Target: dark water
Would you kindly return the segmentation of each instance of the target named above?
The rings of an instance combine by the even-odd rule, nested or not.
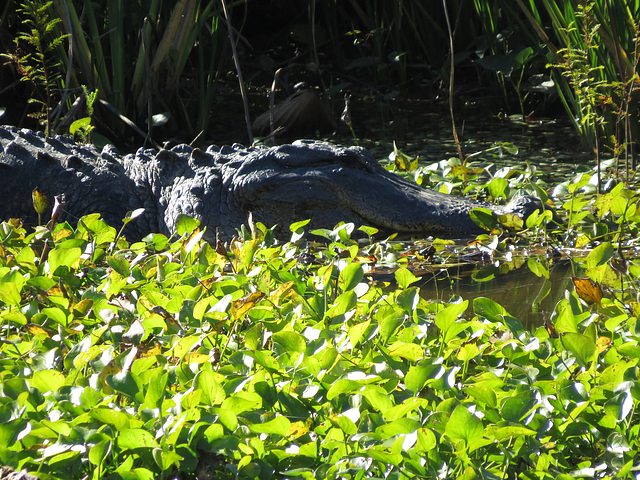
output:
[[[524,264],[519,268],[503,274],[496,275],[494,279],[484,282],[479,282],[473,279],[471,275],[456,275],[456,272],[449,272],[450,278],[441,279],[422,277],[424,281],[419,284],[422,297],[428,300],[449,301],[453,296],[458,296],[469,301],[471,310],[474,298],[487,297],[502,305],[511,315],[519,319],[526,328],[532,329],[544,323],[543,318],[548,317],[560,300],[564,297],[564,293],[571,283],[572,274],[569,260],[558,263],[549,270],[549,279],[537,276]]]

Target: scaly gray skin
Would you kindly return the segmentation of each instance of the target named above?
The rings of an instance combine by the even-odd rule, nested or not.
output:
[[[469,236],[482,231],[468,216],[471,208],[488,207],[498,214],[510,212],[525,217],[542,204],[536,199],[524,197],[504,207],[473,201],[428,190],[385,170],[367,151],[358,147],[341,147],[315,141],[299,141],[279,147],[210,147],[205,151],[182,145],[158,152],[146,148],[122,157],[113,146],[107,146],[100,152],[92,146],[80,145],[65,137],[46,137],[40,133],[13,127],[0,127],[0,219],[19,217],[32,226],[38,221],[31,202],[31,192],[36,187],[49,197],[64,194],[66,219],[73,221],[86,214],[99,212],[108,223],[117,227],[128,210],[144,207],[146,212],[127,227],[126,234],[131,238],[140,238],[150,232],[173,233],[177,215],[183,213],[197,218],[208,228],[205,239],[215,240],[217,228],[222,239],[229,239],[252,211],[254,220],[288,229],[290,222],[311,218],[310,228],[332,228],[341,221],[376,227],[387,233],[396,232],[415,235]]]

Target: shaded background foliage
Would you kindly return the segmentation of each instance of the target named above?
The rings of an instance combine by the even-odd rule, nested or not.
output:
[[[337,118],[343,107],[343,93],[355,93],[354,101],[372,101],[386,104],[394,98],[426,99],[425,107],[447,97],[449,77],[449,40],[445,4],[453,33],[456,96],[493,97],[494,109],[509,114],[537,115],[565,109],[587,145],[599,149],[601,143],[626,156],[638,135],[633,126],[637,123],[638,1],[611,2],[604,0],[578,1],[524,0],[422,2],[418,0],[388,1],[283,0],[267,2],[250,0],[228,2],[253,118],[268,108],[268,91],[278,70],[278,101],[291,92],[300,81],[323,92]],[[57,0],[51,2],[10,0],[5,4],[0,21],[0,47],[8,56],[1,70],[0,102],[6,109],[3,122],[34,127],[34,122],[26,117],[38,107],[25,107],[27,98],[43,98],[57,131],[65,131],[81,110],[82,86],[99,93],[92,123],[113,142],[140,145],[144,137],[191,139],[199,135],[219,141],[245,140],[237,83],[221,2],[194,0],[163,2],[158,0],[85,2]],[[13,41],[31,27],[23,5],[41,5],[50,19],[61,19],[43,41],[45,45],[64,35],[69,35],[63,45],[56,45],[54,63],[59,74],[47,99],[42,83],[23,84],[25,57],[36,48],[23,40]],[[118,115],[128,118],[145,133],[135,134]],[[160,128],[152,134],[150,124]]]

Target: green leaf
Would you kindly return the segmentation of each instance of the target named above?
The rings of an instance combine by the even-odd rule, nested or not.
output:
[[[389,438],[398,435],[407,434],[415,432],[421,427],[420,422],[414,419],[406,418],[400,418],[396,420],[382,426],[376,429],[376,433],[380,434],[385,438]]]
[[[210,443],[214,441],[223,437],[224,435],[224,430],[223,425],[216,423],[210,425],[204,432],[204,436],[207,440]]]
[[[562,345],[573,354],[580,365],[584,367],[590,366],[597,356],[597,348],[595,342],[587,336],[579,333],[568,332],[561,336]]]
[[[0,300],[6,304],[10,305],[19,306],[21,302],[21,297],[20,292],[25,279],[16,271],[4,275],[0,281]],[[15,278],[19,276],[21,280]]]
[[[450,326],[454,324],[459,316],[467,310],[468,304],[468,300],[455,304],[450,304],[445,308],[441,310],[436,314],[435,323],[442,331],[446,331]]]
[[[586,260],[587,264],[587,268],[591,269],[599,266],[604,265],[612,258],[615,253],[614,249],[610,242],[605,242],[593,249],[588,255]]]
[[[452,340],[461,332],[471,326],[466,322],[456,322],[456,320],[461,314],[465,312],[468,306],[468,299],[458,304],[452,304],[437,313],[436,316],[435,323],[442,332],[443,340],[445,344]]]
[[[364,273],[362,269],[362,265],[359,263],[351,263],[344,268],[340,273],[338,285],[343,292],[352,290],[358,284],[362,281],[364,277]]]
[[[145,211],[145,209],[143,208],[139,208],[132,211],[128,211],[125,216],[123,220],[123,224],[126,226],[128,223],[142,215]]]
[[[445,433],[451,440],[454,444],[461,440],[465,442],[467,447],[472,443],[482,439],[483,435],[483,428],[482,421],[468,411],[467,407],[463,405],[458,405],[450,416],[445,428]]]
[[[118,256],[108,256],[106,260],[109,266],[119,274],[124,277],[129,276],[130,272],[130,265],[128,261],[124,257]]]
[[[118,448],[126,452],[128,450],[135,450],[141,448],[156,448],[159,446],[151,433],[145,430],[137,428],[131,428],[120,431],[117,440]]]
[[[0,422],[0,445],[7,446],[15,444],[18,438],[26,429],[31,430],[31,427],[25,419],[19,418],[8,421]]]
[[[498,428],[492,432],[494,437],[499,441],[509,438],[519,437],[524,436],[535,436],[537,432],[536,431],[526,427],[516,426],[507,426]]]
[[[484,229],[488,231],[492,230],[498,223],[491,210],[484,208],[473,208],[469,213],[470,218],[479,226]]]
[[[304,235],[304,228],[310,221],[310,219],[300,221],[290,224],[289,228],[292,233],[291,243],[294,243],[301,239]]]
[[[184,214],[179,214],[176,219],[175,226],[176,232],[181,236],[189,234],[199,227],[200,223],[200,220],[194,218]]]
[[[124,429],[129,424],[130,418],[127,413],[118,411],[107,407],[97,407],[89,411],[89,415],[98,422],[113,426],[115,430],[119,431]]]
[[[407,388],[417,395],[424,387],[428,380],[440,378],[445,372],[443,365],[439,364],[434,364],[432,365],[421,365],[411,366],[405,378],[405,384]]]
[[[73,122],[72,123],[69,127],[69,133],[73,136],[79,130],[84,129],[87,127],[91,125],[91,118],[89,117],[85,117],[77,120]]]
[[[502,415],[505,420],[515,423],[519,423],[529,414],[536,404],[536,394],[532,391],[525,391],[505,399],[502,405]]]
[[[44,394],[48,392],[57,392],[61,387],[65,385],[66,381],[64,374],[56,370],[42,370],[34,372],[34,373],[32,378],[28,380],[31,387],[36,388]]]
[[[415,362],[419,360],[424,356],[424,352],[420,346],[414,343],[399,343],[391,346],[389,350],[389,355],[404,358],[410,361]]]
[[[201,389],[203,393],[201,399],[202,402],[211,406],[220,405],[226,397],[226,394],[222,386],[217,380],[215,374],[210,370],[200,370],[194,380],[194,389]]]
[[[412,284],[422,279],[417,277],[410,271],[406,267],[402,267],[397,269],[394,275],[399,287],[402,289],[406,289]]]
[[[222,409],[227,410],[236,415],[238,415],[244,412],[253,410],[261,407],[262,403],[261,397],[256,394],[253,395],[257,398],[248,398],[238,393],[225,399],[222,404]]]
[[[509,182],[504,178],[497,177],[492,179],[487,188],[491,197],[496,198],[508,198]]]
[[[170,450],[166,448],[155,448],[152,452],[153,459],[163,472],[175,465],[179,465],[181,460],[184,458],[174,451]]]
[[[475,314],[484,317],[488,320],[495,323],[502,322],[503,316],[507,314],[507,311],[499,304],[493,300],[485,297],[478,297],[473,300],[473,309]]]
[[[358,345],[361,340],[364,333],[369,327],[371,323],[370,319],[364,322],[360,322],[349,328],[348,329],[348,333],[351,344],[354,348]]]
[[[272,337],[273,343],[280,346],[283,352],[298,352],[300,353],[305,351],[307,346],[305,338],[301,335],[295,332],[291,331],[283,331],[275,333]]]
[[[268,434],[274,434],[282,436],[286,436],[288,431],[291,427],[291,423],[286,417],[282,416],[278,416],[273,419],[265,423],[258,423],[250,424],[249,427],[250,430],[255,433]]]
[[[79,259],[82,253],[81,249],[77,247],[71,248],[56,248],[50,252],[48,259],[49,267],[49,272],[53,275],[59,266],[65,266],[71,268]]]
[[[494,389],[484,386],[480,384],[475,384],[477,385],[472,385],[465,388],[465,391],[468,395],[490,407],[495,408],[497,405],[497,398]]]
[[[130,397],[130,398],[134,399],[140,390],[138,385],[134,378],[132,373],[128,371],[123,371],[106,377],[106,381],[113,389]]]
[[[94,445],[90,448],[88,456],[89,460],[93,465],[98,466],[102,464],[107,458],[110,454],[112,447],[112,441],[108,439],[104,439]]]
[[[362,385],[362,384],[353,380],[345,379],[340,379],[331,385],[331,386],[327,392],[327,399],[332,400],[341,394],[345,393],[349,393],[358,390]]]
[[[372,407],[383,413],[385,412],[394,406],[394,404],[388,393],[381,387],[377,385],[369,385],[359,392],[365,397]]]

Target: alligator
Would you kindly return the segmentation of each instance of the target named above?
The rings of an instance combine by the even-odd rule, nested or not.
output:
[[[133,154],[121,155],[114,146],[107,145],[100,151],[91,145],[79,144],[64,136],[47,137],[42,133],[4,125],[0,130],[0,220],[14,217],[21,218],[25,225],[35,225],[38,220],[32,205],[32,190],[36,187],[49,198],[64,195],[64,216],[72,222],[89,213],[99,212],[107,223],[118,228],[128,211],[144,207],[144,214],[128,224],[124,233],[131,239],[140,239],[150,233],[173,234],[179,214],[197,217],[206,228],[204,238],[209,241],[230,239],[251,214],[254,221],[270,226],[278,225],[282,232],[287,232],[290,223],[310,218],[309,228],[333,228],[341,221],[375,227],[385,234],[396,232],[409,236],[469,237],[483,231],[469,217],[470,210],[479,207],[489,208],[496,215],[510,212],[523,217],[542,207],[541,202],[533,197],[520,197],[504,207],[431,191],[386,170],[363,148],[338,146],[324,142],[301,140],[275,147],[256,146],[247,148],[238,145],[198,149],[184,144],[161,150],[139,149]]]

